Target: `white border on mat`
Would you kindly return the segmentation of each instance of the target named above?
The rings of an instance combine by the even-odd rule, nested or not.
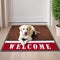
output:
[[[27,43],[54,43],[56,41],[30,41]],[[22,43],[19,41],[5,41],[5,43]]]

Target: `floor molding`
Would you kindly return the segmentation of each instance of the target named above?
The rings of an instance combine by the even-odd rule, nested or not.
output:
[[[21,25],[25,24],[32,25],[48,25],[48,23],[46,22],[9,22],[9,25]]]

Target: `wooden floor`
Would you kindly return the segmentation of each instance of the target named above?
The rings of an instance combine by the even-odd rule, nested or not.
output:
[[[53,51],[55,52],[51,51],[42,51],[38,52],[39,51],[35,52],[0,52],[0,60],[60,60],[60,51]],[[8,33],[11,27],[7,27],[9,28],[6,28],[0,31],[0,51],[1,49],[1,48]],[[55,28],[51,27],[53,28],[49,27],[50,31],[51,31],[53,36],[57,43],[60,49],[60,37],[57,37],[55,33]]]

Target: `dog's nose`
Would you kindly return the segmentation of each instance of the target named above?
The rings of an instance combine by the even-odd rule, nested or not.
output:
[[[25,32],[25,35],[27,35],[27,32]]]

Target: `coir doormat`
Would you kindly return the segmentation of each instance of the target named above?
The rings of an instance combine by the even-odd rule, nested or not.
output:
[[[51,33],[46,25],[33,25],[37,31],[41,32],[40,33],[33,37],[31,38],[33,38],[32,41],[28,41],[25,45],[26,46],[22,46],[21,42],[18,40],[19,34],[19,27],[21,26],[12,26],[9,32],[5,41],[1,50],[4,51],[58,51],[59,49]]]

